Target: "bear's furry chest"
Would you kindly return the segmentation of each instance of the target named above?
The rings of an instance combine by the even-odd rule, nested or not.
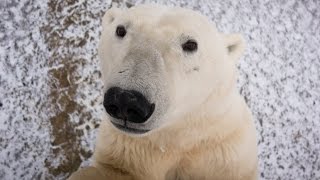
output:
[[[195,179],[206,179],[205,175],[209,175],[213,173],[209,170],[216,169],[211,162],[216,161],[210,155],[211,151],[209,151],[205,148],[184,152],[179,151],[179,149],[173,150],[164,149],[143,143],[130,143],[130,146],[123,142],[124,146],[118,147],[114,146],[109,149],[108,158],[104,161],[115,170],[116,169],[121,170],[121,173],[126,173],[133,177],[133,179],[142,180],[146,179],[163,180]],[[215,162],[219,165],[221,163]],[[211,166],[207,168],[203,167]]]
[[[147,141],[133,140],[129,138],[121,139],[123,138],[117,138],[117,143],[108,145],[107,148],[102,151],[96,151],[96,158],[97,163],[104,166],[108,166],[108,169],[112,168],[112,171],[117,171],[122,170],[118,173],[126,173],[133,177],[133,179],[147,179],[162,180],[167,179],[166,175],[169,171],[175,167],[180,158],[180,153],[175,151],[170,151],[170,150],[161,148]]]

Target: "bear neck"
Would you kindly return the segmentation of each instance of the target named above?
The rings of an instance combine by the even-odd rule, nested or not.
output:
[[[226,96],[210,96],[205,103],[198,108],[182,117],[173,125],[171,125],[149,136],[149,140],[153,143],[158,145],[162,149],[166,150],[179,148],[187,151],[191,149],[205,141],[213,141],[218,144],[222,142],[230,135],[241,127],[242,121],[246,118],[241,118],[248,114],[248,109],[246,109],[246,105],[243,105],[244,101],[234,87],[231,92],[227,92]],[[181,139],[185,139],[182,143]]]

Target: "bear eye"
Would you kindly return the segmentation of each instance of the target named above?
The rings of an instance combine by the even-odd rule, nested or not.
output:
[[[124,26],[123,25],[119,25],[118,27],[117,25],[116,31],[116,35],[119,37],[123,38],[126,34],[126,30]]]
[[[193,52],[196,51],[198,46],[196,41],[194,40],[189,40],[183,44],[182,43],[182,47],[183,51],[189,52]]]

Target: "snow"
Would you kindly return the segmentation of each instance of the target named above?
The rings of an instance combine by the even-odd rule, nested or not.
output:
[[[101,18],[111,1],[97,0],[56,0],[39,1],[17,0],[7,1],[0,2],[0,175],[0,179],[64,179],[73,171],[90,163],[98,126],[103,113],[102,103],[102,85],[97,50],[101,27]],[[306,1],[290,0],[284,1],[268,0],[264,1],[254,0],[226,1],[184,0],[150,1],[138,0],[126,2],[131,4],[150,3],[161,3],[170,6],[180,6],[190,8],[201,12],[215,22],[219,30],[226,33],[237,32],[243,34],[247,42],[246,54],[239,60],[239,73],[238,88],[253,112],[258,133],[259,143],[259,159],[260,179],[320,179],[320,49],[320,1]],[[113,0],[113,6],[127,6],[120,0]]]

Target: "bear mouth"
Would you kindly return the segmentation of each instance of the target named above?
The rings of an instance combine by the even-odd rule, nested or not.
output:
[[[125,125],[120,125],[115,123],[111,121],[112,124],[118,129],[124,132],[132,134],[143,134],[149,132],[150,130],[137,129],[129,127]]]

